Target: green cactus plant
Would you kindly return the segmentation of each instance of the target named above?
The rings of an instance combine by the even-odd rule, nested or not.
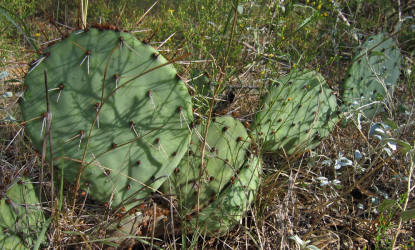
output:
[[[327,136],[337,122],[337,105],[336,98],[322,76],[318,73],[313,71],[293,71],[287,75],[278,79],[261,102],[261,109],[257,114],[252,127],[253,133],[263,144],[262,150],[268,152],[274,152],[279,150],[283,150],[288,154],[292,154],[296,152],[315,147],[320,141],[317,135],[321,138]]]
[[[205,165],[201,168],[201,158],[202,136],[207,124],[200,125],[195,129],[192,138],[192,142],[188,152],[188,157],[184,157],[175,172],[171,177],[172,192],[178,197],[182,215],[189,220],[190,229],[199,229],[201,233],[206,233],[210,235],[222,234],[227,231],[234,223],[240,219],[246,210],[247,206],[252,200],[259,183],[260,162],[256,157],[251,158],[247,152],[250,145],[250,140],[246,130],[240,122],[231,117],[217,117],[209,126],[204,155],[206,160]],[[164,182],[163,191],[169,194],[170,190],[169,182]]]
[[[33,185],[28,179],[24,178],[12,184],[0,201],[0,249],[32,249],[45,222],[45,218],[38,199]]]
[[[75,182],[82,168],[81,188],[87,191],[94,199],[109,203],[112,207],[125,206],[127,210],[139,204],[140,200],[159,187],[166,178],[174,169],[187,150],[190,137],[190,124],[192,117],[192,104],[187,88],[172,65],[151,46],[138,40],[130,33],[93,29],[85,31],[76,31],[67,38],[46,49],[44,56],[35,62],[25,79],[26,91],[20,105],[26,125],[25,129],[37,150],[41,151],[45,128],[46,111],[45,96],[45,75],[47,76],[50,108],[52,116],[53,159],[65,159],[64,175],[67,180]]]
[[[212,203],[202,209],[196,218],[191,218],[191,223],[188,224],[189,231],[196,230],[203,234],[218,236],[222,235],[229,231],[230,228],[240,221],[253,201],[260,184],[262,164],[261,158],[251,155],[248,158],[244,165],[240,168],[239,172],[226,188],[220,192]]]
[[[354,110],[361,110],[367,118],[371,118],[377,113],[384,109],[382,103],[387,96],[390,101],[394,86],[399,78],[401,66],[401,60],[400,51],[393,39],[382,33],[369,37],[362,46],[361,49],[355,57],[353,65],[349,68],[347,78],[344,83],[342,96],[345,107]]]

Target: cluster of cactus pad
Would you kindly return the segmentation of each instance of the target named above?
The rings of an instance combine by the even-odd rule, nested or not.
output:
[[[208,124],[200,124],[194,130],[190,147],[187,153],[172,176],[171,183],[167,182],[163,185],[163,189],[168,194],[172,188],[173,193],[180,198],[180,206],[183,218],[190,221],[188,231],[199,230],[201,234],[218,235],[227,231],[229,227],[239,221],[251,202],[260,182],[259,174],[261,170],[261,164],[259,159],[251,154],[249,150],[250,144],[250,139],[246,130],[242,123],[232,117],[225,116],[214,119],[208,126],[206,141],[202,139]],[[204,159],[202,165],[202,154]]]
[[[0,200],[0,249],[31,249],[38,240],[40,233],[45,222],[45,218],[42,210],[34,187],[28,179],[23,178],[11,185]]]
[[[55,159],[67,180],[74,183],[80,179],[80,187],[95,199],[126,211],[138,205],[161,185],[161,191],[177,196],[180,214],[186,222],[188,231],[211,235],[220,235],[228,231],[236,222],[240,221],[252,202],[259,186],[262,170],[261,156],[252,151],[296,153],[315,147],[322,137],[327,136],[339,119],[336,98],[322,76],[315,71],[294,71],[274,81],[263,101],[251,127],[251,135],[239,121],[231,117],[216,117],[210,121],[201,119],[193,121],[191,98],[185,85],[172,65],[151,46],[138,40],[128,33],[109,30],[90,29],[73,33],[67,38],[48,48],[40,59],[36,61],[25,79],[26,91],[21,103],[26,129],[35,147],[41,152],[45,135],[47,117],[52,117],[51,137],[53,146],[52,154],[46,157]],[[363,106],[377,94],[385,95],[398,78],[400,65],[399,52],[391,39],[373,48],[370,46],[384,40],[384,35],[377,35],[364,45],[364,50],[349,71],[350,77],[346,82],[343,97],[345,105],[353,105],[357,98]],[[46,98],[52,115],[47,114]],[[260,147],[251,148],[254,143],[260,143]]]

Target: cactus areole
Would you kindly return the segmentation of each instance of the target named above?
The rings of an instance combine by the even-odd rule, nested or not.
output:
[[[151,192],[155,191],[174,169],[187,150],[190,139],[189,123],[192,116],[191,99],[185,85],[178,75],[173,65],[149,45],[141,42],[128,33],[105,30],[91,29],[87,31],[78,31],[47,49],[41,58],[36,61],[25,78],[26,91],[20,103],[28,134],[35,148],[41,152],[46,128],[46,113],[45,74],[47,75],[49,102],[51,114],[51,132],[53,148],[53,157],[58,168],[63,169],[64,177],[74,183],[82,168],[81,188],[95,199],[116,206],[124,206],[128,209],[136,205]]]

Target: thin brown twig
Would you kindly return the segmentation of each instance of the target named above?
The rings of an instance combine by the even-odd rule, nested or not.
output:
[[[356,62],[357,61],[368,53],[375,49],[376,48],[387,40],[391,38],[396,35],[402,31],[403,30],[399,29],[383,39],[369,49],[367,49],[366,53],[363,53],[354,59],[353,59],[352,63]]]
[[[154,201],[153,203],[153,223],[152,227],[151,244],[150,249],[153,249],[155,230],[156,224],[156,220],[157,212],[156,214],[157,206],[157,205]]]
[[[224,74],[221,74],[219,79],[218,82],[217,88],[215,90],[209,106],[208,119],[207,117],[205,132],[204,130],[203,140],[201,144],[201,167],[199,175],[198,182],[199,186],[201,185],[201,181],[203,173],[205,172],[207,167],[205,163],[205,154],[206,140],[208,133],[208,129],[212,118],[214,103],[215,105],[215,100],[222,85],[223,81],[221,81],[221,77],[222,78]],[[233,36],[236,24],[237,13],[237,9],[235,6],[234,11],[234,17],[231,36],[229,41],[228,44],[228,51],[230,46]],[[200,205],[200,187],[197,191],[197,204],[196,211],[197,215],[199,213]],[[227,56],[224,61],[224,64],[223,66],[225,69],[227,61]],[[198,218],[197,216],[196,224],[198,224]]]
[[[158,26],[153,32],[150,36],[151,37],[146,38],[144,41],[144,43],[149,43],[159,31],[163,23],[161,21]]]
[[[52,181],[51,190],[52,201],[50,202],[52,203],[51,207],[53,208],[54,191],[53,184],[54,186],[53,177],[53,166],[52,145],[50,132],[51,128],[51,119],[52,115],[50,111],[50,107],[48,91],[48,86],[47,71],[45,68],[44,72],[45,88],[45,95],[47,111],[46,115],[47,123],[45,135],[43,141],[42,148],[41,163],[41,167],[40,180],[41,186],[43,186],[44,176],[44,169],[46,157],[47,147],[47,141],[49,136],[50,163],[50,168]],[[41,189],[39,189],[39,199],[41,199]]]
[[[118,25],[121,18],[123,14],[127,3],[124,3],[124,4],[121,11],[119,16],[117,17],[115,25],[118,29]]]
[[[133,29],[139,25],[140,23],[141,25],[141,23],[144,18],[151,10],[158,2],[157,0],[155,3],[154,1],[154,4],[148,9],[147,10],[134,25],[132,29]]]
[[[75,226],[75,228],[79,234],[86,246],[88,248],[86,249],[92,250],[92,249],[85,235],[85,232],[84,232],[80,230]],[[69,216],[67,218],[71,223],[71,225],[75,225],[75,223],[72,218],[73,217]]]
[[[78,3],[77,18],[77,27],[80,28],[81,28],[80,24],[81,16],[81,1],[83,0],[79,0]]]
[[[173,244],[174,250],[176,250],[177,249],[176,244],[175,234],[174,221],[173,203],[173,198],[171,194],[172,194],[172,185],[171,180],[172,179],[168,178],[169,186],[169,193],[170,191],[169,198],[170,208],[171,226],[173,240]]]
[[[415,167],[415,165],[413,161],[413,152],[411,152],[410,159],[410,164],[408,177],[407,186],[407,195],[406,195],[402,209],[402,212],[405,212],[408,206],[408,204],[410,197],[410,193],[413,188],[411,182],[413,175]],[[392,248],[390,249],[395,249],[395,245],[397,244],[398,236],[400,235],[401,231],[402,224],[403,220],[401,216],[399,219],[398,226],[396,230],[395,236],[393,238],[392,244]]]
[[[47,16],[48,19],[49,17],[49,22],[53,25],[61,36],[62,37],[64,37],[64,33],[61,30],[57,25],[55,21],[47,12],[47,11],[42,8],[42,12]],[[41,32],[44,32],[42,29]],[[46,36],[46,32],[44,35]],[[48,37],[47,40],[49,40]]]
[[[44,72],[45,82],[45,93],[46,97],[47,113],[47,124],[45,137],[48,137],[49,141],[49,148],[50,160],[49,164],[51,179],[51,201],[52,215],[54,212],[54,184],[54,180],[53,159],[53,154],[52,131],[52,125],[51,127],[52,121],[52,114],[50,108],[48,85],[47,75],[47,71],[45,68]]]

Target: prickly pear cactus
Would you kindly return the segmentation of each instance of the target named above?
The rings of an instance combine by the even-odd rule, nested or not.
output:
[[[151,46],[141,42],[128,33],[105,30],[90,29],[76,32],[46,50],[43,57],[38,60],[27,75],[25,81],[26,91],[21,101],[21,107],[26,124],[26,129],[35,147],[41,152],[46,125],[45,70],[47,75],[49,99],[52,118],[53,155],[59,168],[64,168],[64,176],[70,181],[74,182],[82,168],[81,188],[86,191],[95,199],[109,204],[113,207],[124,206],[128,209],[138,204],[140,200],[159,187],[171,173],[187,150],[190,139],[190,131],[189,126],[192,115],[191,99],[185,86],[172,65]]]
[[[320,141],[318,137],[326,137],[337,122],[337,105],[336,98],[322,76],[318,73],[313,71],[295,71],[277,80],[263,100],[261,104],[261,108],[256,117],[252,127],[254,133],[263,143],[262,151],[274,152],[282,149],[288,154],[292,154],[299,151],[316,146]]]
[[[363,111],[366,117],[370,119],[377,113],[383,110],[383,102],[387,96],[390,101],[393,93],[393,88],[399,78],[401,65],[401,60],[400,51],[396,44],[392,38],[388,38],[386,34],[382,33],[369,37],[362,47],[360,51],[356,56],[352,65],[348,71],[347,79],[344,84],[343,101],[346,106],[350,109]]]
[[[34,188],[30,181],[24,178],[14,183],[3,196],[0,202],[0,249],[31,249],[36,241],[45,221],[44,215],[40,205]]]
[[[188,157],[184,157],[171,178],[171,188],[167,181],[163,186],[163,191],[170,194],[170,187],[173,193],[177,196],[182,213],[189,221],[190,228],[212,235],[226,232],[234,223],[240,219],[246,210],[247,206],[252,200],[259,183],[259,174],[260,168],[258,159],[252,160],[247,154],[250,140],[244,126],[237,120],[231,117],[220,117],[210,124],[205,149],[205,166],[201,168],[201,139],[207,125],[200,125],[194,132],[191,145],[188,152]]]
[[[205,233],[209,235],[222,235],[228,231],[233,226],[240,221],[250,206],[259,187],[261,178],[260,177],[262,167],[262,163],[260,158],[252,155],[247,158],[246,161],[234,178],[217,196],[214,200],[200,211],[197,217],[192,218],[188,227],[190,231],[197,230],[202,233]]]

